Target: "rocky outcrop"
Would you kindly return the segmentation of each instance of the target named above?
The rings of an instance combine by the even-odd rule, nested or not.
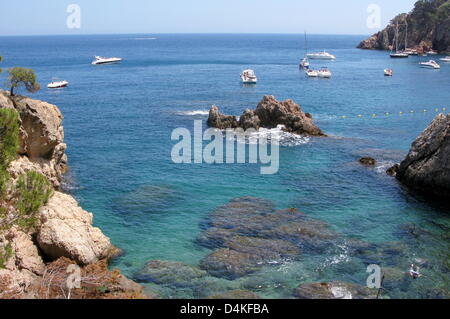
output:
[[[58,271],[62,284],[68,278],[66,266],[77,263],[85,273],[99,275],[96,288],[87,283],[84,290],[79,292],[80,296],[101,298],[119,296],[125,298],[141,297],[141,286],[124,277],[118,272],[112,272],[107,269],[107,261],[118,253],[118,249],[113,246],[108,238],[97,228],[93,226],[93,215],[81,209],[73,197],[58,191],[64,174],[67,169],[66,144],[64,143],[63,116],[56,106],[48,103],[20,96],[11,97],[8,92],[0,91],[0,108],[13,108],[18,111],[20,123],[20,145],[16,159],[8,166],[13,185],[21,175],[31,171],[37,172],[45,176],[50,182],[55,190],[52,197],[37,213],[37,222],[27,233],[15,227],[0,232],[0,248],[9,255],[0,270],[0,298],[43,298],[41,289],[43,284],[50,286],[55,284],[53,294],[45,294],[44,298],[66,298],[66,295],[61,295],[61,285],[49,281],[48,273]],[[95,289],[108,286],[114,294],[109,292],[101,294]]]
[[[394,18],[385,29],[373,35],[359,44],[357,48],[366,49],[391,50],[393,44],[396,31],[396,24],[399,23],[399,45],[402,50],[405,46],[405,40],[407,37],[407,47],[416,49],[420,51],[426,51],[433,49],[442,52],[450,52],[450,0],[432,0],[430,1],[419,1],[415,4],[415,8],[408,14],[401,14]],[[406,38],[406,22],[408,25],[408,33]]]
[[[14,108],[19,112],[20,118],[20,149],[17,151],[19,156],[17,160],[11,164],[10,169],[11,174],[15,177],[27,171],[35,170],[43,174],[53,185],[57,189],[59,189],[62,176],[67,171],[67,157],[65,153],[67,147],[64,141],[64,130],[62,125],[63,117],[59,110],[55,105],[21,96],[17,96],[11,97],[8,92],[0,90],[0,108]]]
[[[261,127],[268,128],[275,128],[280,125],[284,126],[284,129],[289,132],[301,135],[316,136],[326,136],[314,123],[311,115],[302,111],[299,105],[292,100],[288,100],[281,102],[277,101],[274,96],[265,96],[254,111],[249,109],[244,111],[238,122],[234,116],[224,115],[219,112],[217,106],[213,105],[210,111],[208,122],[208,126],[220,129],[234,128],[238,127],[246,130],[251,128],[257,130]]]
[[[446,116],[443,114],[439,114],[430,125],[413,143],[411,149],[396,171],[397,178],[404,184],[413,189],[423,193],[446,197],[450,197],[450,114]]]
[[[110,241],[99,229],[92,226],[93,220],[93,215],[80,208],[74,198],[68,195],[56,191],[46,206],[43,207],[40,212],[40,224],[38,228],[36,239],[40,248],[44,254],[52,259],[56,259],[62,257],[67,257],[82,265],[90,264],[102,259],[107,258],[114,254],[115,250]]]
[[[229,128],[234,128],[238,127],[238,122],[235,116],[227,115],[220,113],[218,108],[215,104],[210,108],[209,117],[207,123],[209,127],[212,127],[223,130]]]

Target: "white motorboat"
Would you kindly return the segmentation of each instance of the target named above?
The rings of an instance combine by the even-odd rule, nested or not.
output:
[[[385,69],[384,71],[384,75],[387,76],[393,76],[393,70],[391,69]]]
[[[450,62],[450,56],[446,56],[448,57],[442,58],[439,60],[445,62]]]
[[[317,70],[318,76],[318,77],[323,78],[330,78],[332,77],[332,73],[331,72],[328,68],[324,67],[322,68],[318,71]]]
[[[438,52],[434,50],[431,50],[426,53],[429,55],[437,55],[438,53]]]
[[[51,80],[53,81],[46,86],[51,89],[59,88],[63,88],[68,86],[69,82],[65,80],[61,80],[53,79]]]
[[[310,63],[308,59],[309,58],[303,58],[301,62],[300,63],[300,67],[304,69],[308,69],[310,65]]]
[[[409,55],[411,55],[415,56],[419,55],[419,52],[415,49],[410,49],[408,48],[403,51],[403,52]]]
[[[311,53],[307,54],[307,58],[311,59],[324,60],[335,60],[336,58],[335,56],[325,51],[321,52],[315,53]]]
[[[304,73],[309,77],[318,77],[318,71],[310,69],[309,69]]]
[[[433,60],[431,60],[427,62],[421,62],[420,65],[421,67],[435,69],[440,69],[440,65],[435,61]]]
[[[250,69],[246,69],[248,70],[244,70],[241,74],[241,77],[242,83],[247,84],[256,84],[258,80],[254,71]]]
[[[95,56],[94,59],[95,60],[91,63],[94,65],[106,64],[110,64],[117,63],[122,61],[122,58],[113,57],[109,58],[107,58],[99,56]]]

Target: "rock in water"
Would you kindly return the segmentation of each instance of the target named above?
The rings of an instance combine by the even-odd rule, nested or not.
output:
[[[296,288],[294,292],[294,297],[301,299],[375,299],[377,294],[377,290],[372,290],[366,287],[355,285],[350,283],[338,282],[332,282],[330,283],[313,283],[303,284]]]
[[[213,105],[211,108],[208,121],[208,126],[220,129],[235,128],[242,128],[245,130],[253,128],[257,130],[261,127],[268,128],[275,128],[279,125],[283,125],[286,131],[300,135],[317,136],[326,136],[314,123],[311,114],[303,112],[298,104],[291,100],[287,100],[283,102],[279,102],[272,96],[265,96],[254,111],[249,109],[244,111],[238,122],[234,116],[224,115],[220,113],[217,106]]]
[[[192,285],[193,281],[204,277],[208,274],[196,267],[178,262],[174,262],[154,260],[147,263],[135,276],[136,280],[140,282],[150,282],[162,285],[170,285],[176,287],[186,287]]]
[[[301,135],[320,136],[325,136],[325,134],[314,124],[310,114],[306,114],[301,110],[300,106],[293,101],[289,99],[283,102],[279,102],[272,96],[264,96],[264,97],[257,107],[255,113],[259,118],[261,122],[261,126],[269,128],[274,128],[280,125],[284,125],[287,131]]]
[[[406,158],[400,165],[397,172],[397,178],[403,183],[411,188],[424,193],[429,194],[446,197],[450,197],[450,115],[439,114],[433,121],[427,129],[413,142],[412,147]]]
[[[259,118],[255,113],[253,110],[248,109],[244,111],[239,120],[239,127],[244,128],[242,129],[246,130],[250,128],[253,128],[257,130],[261,127],[261,122]]]
[[[360,159],[359,162],[364,165],[371,166],[375,166],[376,164],[376,160],[370,157],[364,157]]]
[[[210,108],[209,117],[207,123],[209,127],[212,127],[217,128],[222,130],[230,128],[234,128],[238,127],[238,122],[235,116],[225,115],[220,113],[218,107],[214,105]]]

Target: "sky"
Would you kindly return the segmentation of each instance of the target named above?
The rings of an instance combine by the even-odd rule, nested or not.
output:
[[[17,0],[11,1],[1,0],[0,9],[0,36],[9,35],[88,34],[131,33],[153,34],[158,33],[302,33],[306,31],[311,34],[371,34],[385,27],[392,18],[399,13],[408,12],[412,9],[416,0],[245,0],[68,0]],[[67,23],[68,16],[77,18],[66,11],[70,4],[76,4],[80,9],[80,28],[68,28]],[[381,24],[368,26],[367,20],[370,15],[367,11],[370,4],[377,4],[380,9]]]

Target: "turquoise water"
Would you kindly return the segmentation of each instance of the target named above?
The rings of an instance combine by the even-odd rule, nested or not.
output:
[[[412,195],[383,172],[391,165],[404,157],[411,143],[436,115],[435,108],[449,107],[450,64],[437,71],[418,68],[418,62],[427,58],[415,57],[404,60],[390,60],[386,52],[364,51],[353,48],[366,36],[310,36],[310,50],[326,50],[338,56],[336,62],[315,62],[316,67],[329,66],[333,73],[331,80],[309,79],[297,68],[303,52],[303,36],[294,35],[94,35],[61,37],[0,37],[0,55],[4,55],[3,69],[17,65],[35,69],[42,84],[46,84],[55,76],[70,81],[70,88],[53,91],[42,89],[35,97],[58,105],[63,112],[70,167],[67,186],[84,208],[94,214],[96,223],[125,254],[112,264],[132,278],[149,260],[177,261],[194,265],[212,251],[196,244],[195,239],[202,230],[202,224],[213,210],[237,197],[252,196],[273,201],[278,208],[296,207],[311,217],[328,222],[332,229],[346,238],[358,239],[385,247],[398,246],[402,255],[388,262],[389,267],[405,272],[411,263],[420,263],[426,277],[405,285],[399,283],[388,289],[384,295],[394,298],[431,298],[449,295],[449,244],[450,212],[445,203],[431,203]],[[170,139],[171,131],[178,127],[192,128],[194,119],[206,120],[210,104],[217,104],[224,113],[239,115],[246,108],[254,108],[265,94],[275,95],[279,99],[292,98],[315,117],[316,122],[330,137],[310,140],[295,146],[280,148],[280,173],[270,176],[260,176],[260,165],[180,165],[172,163],[170,153],[174,143]],[[304,255],[300,260],[287,261],[234,281],[210,278],[214,293],[237,288],[251,289],[263,297],[291,298],[293,288],[304,282],[339,280],[365,285],[367,261],[338,248],[321,253]],[[207,293],[189,285],[181,289],[169,283],[162,285],[146,284],[163,296],[187,298],[202,297]],[[89,64],[93,55],[118,56],[125,58],[122,64],[96,67]],[[255,87],[244,87],[239,82],[239,74],[245,68],[254,68],[260,81]],[[356,161],[365,154],[375,157],[379,162],[374,170],[360,166]],[[394,68],[394,78],[383,77],[383,68]],[[414,236],[404,229],[415,229]],[[385,255],[378,262],[383,266]]]

